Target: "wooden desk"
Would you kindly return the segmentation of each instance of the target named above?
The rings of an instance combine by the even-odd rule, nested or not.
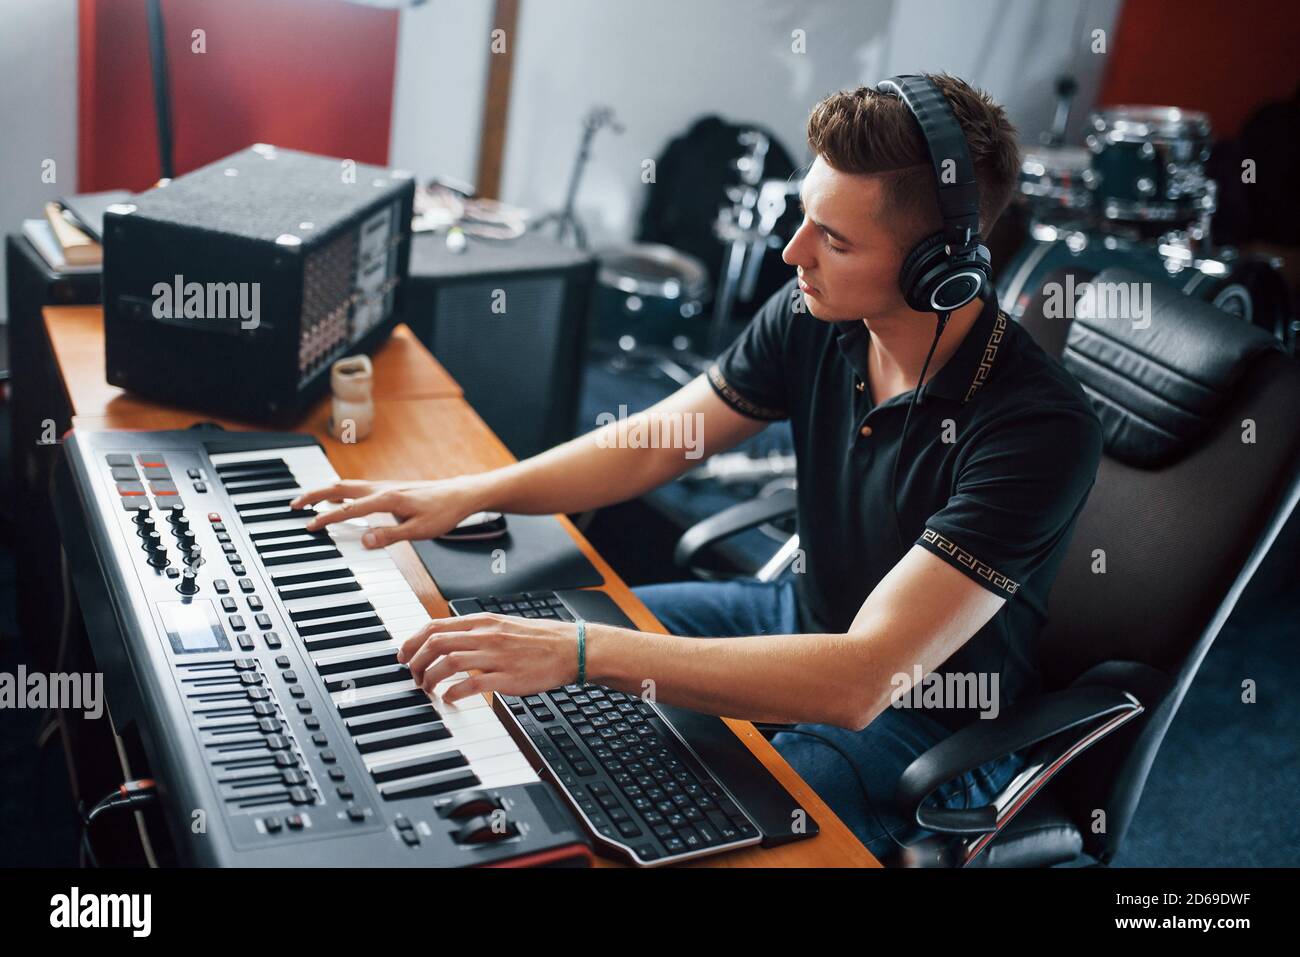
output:
[[[513,461],[513,456],[465,401],[451,377],[403,326],[376,356],[376,417],[371,437],[360,443],[342,444],[328,435],[329,400],[321,401],[297,429],[319,438],[337,472],[344,478],[432,479],[487,470]],[[46,327],[73,412],[73,427],[84,430],[122,429],[150,430],[186,428],[197,421],[217,421],[232,429],[252,429],[256,426],[165,407],[129,396],[104,382],[103,336],[98,307],[48,307],[44,312]],[[773,849],[752,849],[701,860],[696,866],[751,867],[880,866],[876,860],[749,722],[726,719],[730,727],[821,825],[818,837]],[[559,516],[561,522],[607,581],[603,588],[642,630],[663,632],[661,625],[567,518]],[[431,617],[446,616],[448,607],[408,542],[389,549]]]

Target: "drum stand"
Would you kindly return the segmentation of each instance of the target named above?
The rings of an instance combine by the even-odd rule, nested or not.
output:
[[[591,145],[596,133],[603,127],[608,125],[618,134],[622,134],[624,127],[615,119],[613,109],[609,107],[595,106],[587,115],[584,121],[584,131],[569,183],[565,203],[561,210],[545,214],[532,224],[534,231],[553,222],[558,224],[556,238],[563,243],[570,232],[572,233],[576,247],[584,252],[588,249],[586,232],[575,212],[576,198],[582,177],[591,153]]]

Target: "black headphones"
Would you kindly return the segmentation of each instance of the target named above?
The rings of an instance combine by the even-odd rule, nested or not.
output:
[[[908,306],[918,312],[951,313],[991,290],[992,274],[990,254],[980,237],[979,190],[964,133],[941,90],[925,75],[899,75],[877,83],[877,92],[900,97],[917,121],[927,145],[935,176],[943,229],[923,239],[904,259],[898,281]]]

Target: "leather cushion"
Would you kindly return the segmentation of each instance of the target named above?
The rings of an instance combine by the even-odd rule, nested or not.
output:
[[[1061,359],[1090,397],[1102,423],[1107,455],[1131,465],[1148,469],[1170,463],[1189,451],[1211,426],[1217,413],[1258,354],[1282,346],[1270,335],[1164,283],[1117,266],[1094,276],[1095,301],[1110,300],[1102,291],[1138,283],[1144,301],[1149,289],[1149,313],[1134,319],[1133,310],[1097,307],[1075,315]]]

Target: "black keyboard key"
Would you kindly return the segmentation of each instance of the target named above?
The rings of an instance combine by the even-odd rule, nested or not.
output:
[[[338,594],[361,591],[361,585],[353,579],[352,581],[335,581],[312,587],[288,589],[284,588],[279,589],[280,596],[286,600],[305,598],[323,597]]]
[[[339,712],[345,719],[363,715],[373,714],[410,707],[419,704],[427,705],[433,710],[431,702],[427,695],[419,689],[413,689],[397,692],[392,692],[363,701],[339,706]]]
[[[292,478],[278,480],[225,483],[227,491],[233,495],[251,494],[265,492],[296,489],[298,485]]]
[[[368,600],[351,604],[340,604],[335,606],[295,611],[290,611],[290,618],[295,622],[303,622],[329,618],[349,616],[374,611],[374,607]]]
[[[341,558],[341,553],[331,546],[316,549],[298,554],[289,554],[263,558],[262,563],[267,567],[276,567],[318,561]]]
[[[394,665],[389,667],[366,672],[350,672],[340,676],[326,680],[326,687],[331,692],[335,692],[404,682],[409,683],[413,681],[409,669],[403,665]]]
[[[360,753],[367,754],[451,738],[451,732],[440,722],[413,729],[406,728],[362,734],[354,737],[354,743]]]
[[[315,517],[315,509],[293,510],[285,508],[280,508],[272,511],[256,514],[245,514],[241,508],[241,521],[246,525],[258,524],[267,522],[300,519],[306,520]]]
[[[324,676],[372,668],[397,665],[395,651],[389,650],[360,657],[317,664],[317,671]]]
[[[460,752],[454,750],[426,757],[409,758],[377,765],[371,771],[371,775],[376,784],[400,780],[422,775],[438,773],[460,767],[468,767],[468,761]]]
[[[355,618],[339,622],[332,622],[314,625],[296,625],[297,633],[305,639],[310,637],[327,635],[345,631],[364,629],[380,629],[383,625],[382,621],[375,615]]]
[[[333,545],[333,541],[326,532],[307,533],[293,533],[293,538],[286,537],[286,533],[281,533],[278,540],[266,542],[259,544],[254,539],[254,548],[260,554],[264,555],[304,548],[313,545]]]
[[[315,652],[332,649],[367,644],[391,639],[391,635],[385,630],[370,630],[353,634],[337,635],[305,639],[304,643],[308,650]]]
[[[346,567],[324,569],[308,573],[286,574],[272,575],[272,582],[278,587],[283,587],[339,579],[354,579],[353,573]]]
[[[237,474],[242,471],[271,468],[288,469],[283,459],[275,458],[276,459],[249,460],[227,463],[214,466],[215,471],[222,476]]]
[[[467,768],[458,768],[451,770],[377,785],[382,796],[387,800],[415,797],[425,797],[448,793],[476,786],[481,783],[479,778]]]
[[[388,711],[377,714],[354,717],[346,720],[347,727],[353,735],[435,723],[440,719],[429,703]]]

